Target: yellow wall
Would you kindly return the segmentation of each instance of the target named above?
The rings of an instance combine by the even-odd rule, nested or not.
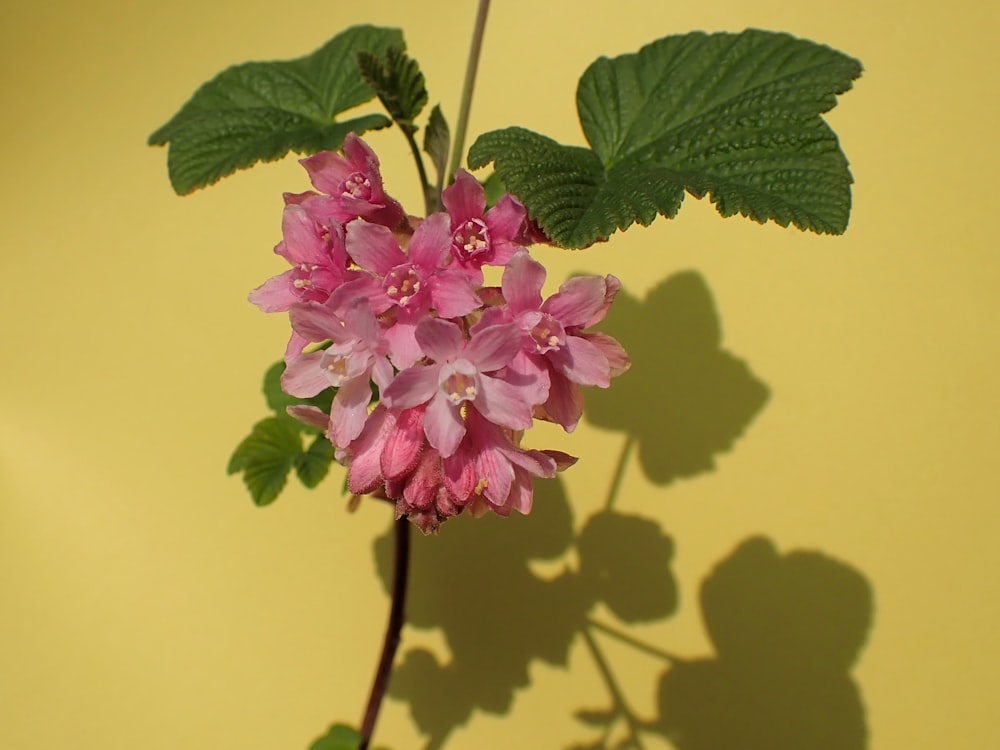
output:
[[[595,3],[499,0],[492,9],[471,130],[521,123],[566,142],[581,142],[572,98],[576,79],[594,57],[631,51],[656,37],[692,29],[775,28],[827,43],[863,60],[867,72],[831,115],[857,180],[850,230],[838,239],[718,218],[708,204],[689,200],[679,216],[583,253],[540,252],[555,284],[571,271],[615,272],[629,293],[617,322],[648,366],[622,379],[620,394],[594,401],[604,424],[623,423],[645,435],[626,465],[615,510],[655,520],[672,543],[678,610],[639,627],[622,626],[602,604],[590,616],[689,661],[670,672],[685,727],[705,728],[715,710],[753,716],[749,695],[771,703],[775,723],[813,712],[834,750],[857,747],[862,706],[872,749],[1000,747],[997,721],[998,511],[994,452],[1000,445],[997,384],[1000,265],[995,252],[998,12],[994,3],[821,0],[817,2]],[[298,56],[354,22],[401,26],[452,123],[474,5],[471,1],[351,3],[41,2],[6,8],[0,26],[0,214],[3,353],[0,400],[0,747],[18,750],[304,749],[333,719],[357,720],[380,642],[387,600],[375,574],[371,543],[389,524],[381,505],[347,516],[334,480],[313,494],[294,488],[268,509],[253,508],[240,482],[223,474],[229,451],[263,411],[259,375],[281,352],[287,324],[246,304],[246,292],[283,267],[269,252],[280,235],[281,191],[306,189],[305,175],[293,159],[259,168],[183,200],[169,191],[164,153],[143,144],[202,81],[233,62]],[[412,608],[424,625],[407,629],[406,642],[458,659],[457,678],[400,686],[420,696],[425,722],[454,723],[463,699],[482,706],[527,664],[532,685],[517,690],[507,717],[479,710],[448,736],[447,748],[557,748],[597,738],[572,712],[611,705],[609,693],[578,630],[558,617],[580,602],[555,583],[581,557],[551,489],[536,522],[452,529],[417,552],[428,561]],[[583,459],[563,479],[577,533],[602,508],[625,434],[589,423],[553,444]],[[597,632],[596,640],[636,714],[653,719],[663,663]],[[749,638],[743,677],[721,677],[699,603],[699,585],[722,562],[723,595],[705,600],[717,639]],[[402,138],[390,132],[370,138],[383,159],[388,187],[409,206],[419,205]],[[404,702],[393,700],[385,708],[378,740],[396,750],[424,746]],[[614,532],[601,549],[612,558],[645,563],[646,548]],[[817,673],[792,678],[791,653],[835,651]],[[721,732],[692,750],[766,749]],[[754,641],[752,617],[732,603],[749,591],[764,633]],[[763,542],[732,552],[753,537],[764,537],[781,553],[813,551],[778,561]],[[455,606],[494,625],[469,633]],[[433,627],[438,602],[450,602],[448,631]],[[566,668],[535,657],[547,648],[569,654]],[[868,627],[866,589],[876,604]],[[669,746],[653,732],[646,747]]]

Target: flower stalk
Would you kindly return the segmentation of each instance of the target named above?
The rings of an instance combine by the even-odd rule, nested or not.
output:
[[[448,172],[449,176],[453,176],[461,165],[465,139],[471,107],[471,103],[482,45],[490,0],[479,0],[478,8],[470,48],[461,98],[459,114],[456,126],[451,160]]]
[[[367,750],[373,734],[380,708],[388,689],[394,660],[401,638],[401,630],[405,620],[405,605],[409,568],[410,524],[406,517],[401,517],[394,522],[394,567],[391,606],[383,647],[361,726],[361,739],[357,750]]]

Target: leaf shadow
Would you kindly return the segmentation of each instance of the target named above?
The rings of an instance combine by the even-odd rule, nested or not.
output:
[[[575,536],[572,512],[560,479],[539,482],[531,516],[453,518],[437,536],[413,539],[408,606],[409,627],[441,630],[448,647],[448,660],[442,663],[432,652],[419,647],[406,650],[392,677],[390,696],[408,703],[415,724],[428,739],[426,750],[443,747],[452,730],[466,723],[475,710],[496,714],[508,713],[516,691],[530,685],[529,666],[536,661],[565,667],[574,638],[586,628],[589,612],[601,601],[624,623],[667,619],[677,608],[677,588],[671,568],[674,544],[652,520],[607,510],[591,516]],[[557,574],[547,578],[533,572],[531,560],[560,559],[575,547],[579,563],[574,567],[567,562]],[[375,540],[375,559],[384,586],[390,578],[391,534]]]
[[[872,627],[874,596],[870,582],[857,570],[820,552],[797,550],[781,556],[770,539],[755,537],[745,541],[702,582],[700,601],[705,625],[716,650],[717,657],[674,663],[662,676],[658,690],[659,716],[646,727],[668,738],[678,750],[802,750],[862,750],[868,746],[865,712],[859,688],[848,673],[858,658]]]
[[[710,290],[701,275],[691,270],[672,275],[652,289],[643,301],[621,290],[602,329],[618,339],[632,358],[632,367],[608,389],[588,391],[585,419],[598,427],[625,432],[638,444],[638,456],[643,472],[651,482],[660,485],[715,470],[715,455],[729,450],[767,403],[770,393],[767,385],[752,373],[748,364],[721,348],[722,329]]]

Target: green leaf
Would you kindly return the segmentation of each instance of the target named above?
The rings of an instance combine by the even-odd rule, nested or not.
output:
[[[317,740],[310,746],[309,750],[357,750],[362,738],[359,732],[348,726],[343,724],[332,725],[327,734]]]
[[[435,105],[431,111],[424,135],[423,150],[429,155],[438,175],[438,184],[443,186],[450,148],[450,129],[442,113],[439,105]]]
[[[470,167],[478,168],[492,161],[500,180],[523,202],[549,238],[562,247],[584,247],[634,223],[649,224],[659,214],[671,217],[675,215],[683,198],[683,189],[671,180],[667,170],[653,166],[621,164],[606,172],[595,153],[585,148],[560,145],[551,139],[521,128],[509,128],[481,135],[469,150]]]
[[[329,414],[336,389],[330,388],[311,398],[303,399],[288,395],[281,388],[281,376],[285,368],[284,361],[278,361],[266,370],[262,389],[268,406],[275,414],[255,425],[250,435],[241,442],[231,457],[227,471],[232,474],[242,471],[244,481],[256,505],[266,505],[275,500],[285,486],[289,471],[294,468],[299,479],[308,488],[315,488],[327,475],[334,456],[333,448],[323,431],[299,421],[287,414],[286,406],[309,403]],[[307,449],[303,450],[302,435],[313,437]]]
[[[487,206],[491,207],[496,204],[503,195],[508,193],[507,187],[495,171],[487,175],[486,179],[481,181],[483,187]]]
[[[301,403],[301,400],[284,392],[281,387],[281,378],[286,366],[283,360],[279,360],[271,365],[265,373],[262,390],[268,407],[278,416],[286,415],[286,406]]]
[[[400,48],[390,48],[383,54],[362,51],[358,56],[358,65],[362,76],[378,97],[392,118],[406,133],[413,134],[417,129],[414,121],[428,101],[424,78],[416,61],[408,56]]]
[[[285,486],[288,473],[300,459],[302,452],[302,442],[299,429],[291,420],[274,417],[269,417],[255,424],[250,435],[239,444],[230,459],[227,470],[230,475],[242,470],[244,481],[255,504],[261,506],[271,503]]]
[[[309,489],[315,488],[326,476],[334,457],[334,449],[328,438],[323,434],[318,434],[313,440],[305,452],[300,454],[295,462],[295,468],[300,481]]]
[[[358,70],[356,56],[362,52],[383,53],[386,49],[405,47],[400,30],[357,25],[344,31],[309,56],[286,61],[252,62],[230,67],[202,86],[174,117],[150,136],[149,145],[169,145],[168,170],[175,192],[183,195],[257,162],[279,159],[290,151],[310,153],[339,147],[348,131],[359,133],[389,125],[384,115],[368,115],[337,123],[337,114],[371,100],[373,94]]]
[[[567,146],[516,127],[483,134],[469,151],[469,165],[476,169],[493,161],[501,178],[553,241],[565,247],[584,247],[636,222],[646,226],[658,215],[674,217],[686,191],[700,198],[708,194],[722,216],[741,214],[762,223],[768,220],[820,233],[843,233],[849,219],[851,175],[835,134],[820,116],[835,105],[837,95],[848,90],[861,72],[861,63],[828,47],[780,33],[750,30],[740,33],[697,33],[663,38],[632,54],[596,60],[581,77],[577,94],[578,112],[591,149]]]

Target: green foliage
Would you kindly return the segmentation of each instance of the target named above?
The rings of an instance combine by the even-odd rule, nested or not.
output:
[[[359,732],[349,726],[342,724],[332,725],[327,734],[317,740],[310,746],[309,750],[357,750],[362,738]]]
[[[335,389],[327,389],[314,398],[301,399],[290,396],[281,390],[280,379],[285,366],[280,360],[270,367],[264,376],[263,391],[268,407],[275,413],[255,424],[250,434],[240,442],[231,457],[227,469],[228,474],[242,472],[244,482],[255,504],[262,507],[275,500],[286,485],[288,475],[293,469],[304,486],[314,488],[326,477],[334,457],[333,447],[322,431],[300,422],[287,414],[287,406],[303,404],[315,406],[329,413]],[[303,447],[304,436],[309,442],[307,447]]]
[[[437,173],[439,189],[443,184],[445,178],[450,147],[450,130],[438,104],[432,108],[424,135],[423,151],[429,155]]]
[[[407,133],[412,135],[418,128],[414,121],[428,101],[424,78],[416,61],[397,48],[390,48],[383,54],[361,52],[358,56],[358,63],[361,75],[378,97],[393,120]]]
[[[310,154],[321,150],[338,148],[348,132],[359,133],[391,124],[383,115],[368,114],[338,123],[336,115],[371,100],[374,94],[362,77],[357,64],[358,53],[383,54],[386,50],[405,46],[400,30],[358,25],[343,31],[309,56],[285,61],[251,62],[230,67],[200,87],[176,115],[149,137],[149,145],[169,145],[168,170],[172,186],[181,195],[211,184],[241,168],[248,168],[257,162],[277,160],[291,151]]]
[[[552,240],[563,247],[582,248],[636,222],[646,226],[658,216],[674,217],[686,191],[699,198],[708,195],[722,216],[740,214],[762,223],[768,220],[820,233],[843,233],[849,219],[851,174],[836,136],[820,115],[835,106],[837,95],[848,90],[862,71],[861,63],[828,47],[780,33],[750,30],[738,34],[701,32],[663,38],[633,54],[595,60],[580,80],[577,93],[578,112],[590,149],[564,145],[517,127],[482,134],[469,151],[469,166],[476,169],[492,162],[503,181],[526,205],[530,214]]]

